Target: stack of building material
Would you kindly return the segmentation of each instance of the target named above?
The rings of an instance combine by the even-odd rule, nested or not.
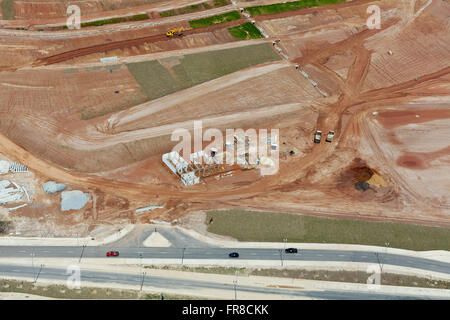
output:
[[[10,181],[6,180],[2,180],[1,182],[0,180],[0,204],[4,204],[17,201],[21,199],[23,195],[23,191],[20,187],[16,187],[12,186],[11,188],[11,184]]]
[[[190,171],[192,172],[185,173],[181,175],[181,180],[185,186],[189,186],[200,183],[200,178],[197,176],[196,176],[194,171]]]
[[[172,151],[172,152],[165,154],[162,156],[162,160],[169,168],[173,172],[176,174],[181,174],[188,170],[189,166],[187,162],[180,156],[178,152]]]
[[[11,162],[9,168],[10,171],[14,173],[23,172],[28,172],[28,168],[25,166],[19,163],[13,162]]]
[[[7,174],[9,171],[9,166],[10,166],[8,161],[0,160],[0,174]]]

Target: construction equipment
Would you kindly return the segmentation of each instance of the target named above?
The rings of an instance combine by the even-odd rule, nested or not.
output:
[[[329,131],[329,132],[326,138],[326,142],[327,142],[331,143],[335,133],[334,131]]]
[[[172,37],[176,35],[181,36],[183,35],[184,28],[182,27],[178,27],[180,28],[175,28],[170,30],[166,32],[166,36],[168,37]]]
[[[316,130],[314,136],[314,143],[319,143],[321,142],[321,138],[322,132],[320,130]]]

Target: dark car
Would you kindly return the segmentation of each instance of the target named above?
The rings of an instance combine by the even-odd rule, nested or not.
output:
[[[298,250],[295,248],[287,248],[286,250],[285,248],[285,253],[298,253]]]
[[[107,258],[108,257],[112,257],[119,256],[119,252],[117,251],[110,251],[106,253]]]
[[[238,258],[239,256],[240,255],[236,252],[233,252],[229,254],[229,257],[232,258]]]

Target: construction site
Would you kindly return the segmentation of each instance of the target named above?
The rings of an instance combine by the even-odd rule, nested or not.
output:
[[[283,11],[265,9],[282,2],[273,0],[235,1],[143,1],[93,0],[77,2],[81,8],[81,29],[67,29],[66,1],[0,0],[0,205],[13,223],[12,235],[55,236],[93,235],[115,230],[128,223],[172,222],[201,211],[235,208],[327,217],[450,227],[450,94],[450,35],[449,31],[450,2],[442,0],[369,0],[341,1]],[[207,149],[208,139],[184,156],[173,148],[179,143],[172,138],[173,131],[181,128],[193,134],[195,121],[202,121],[204,131],[213,129],[224,134],[227,129],[279,130],[276,138],[265,137],[263,145],[268,156],[258,156],[251,162],[252,149],[245,136],[226,139]],[[369,29],[367,7],[377,5],[381,11],[381,25]],[[276,173],[264,175],[262,169],[277,166]]]

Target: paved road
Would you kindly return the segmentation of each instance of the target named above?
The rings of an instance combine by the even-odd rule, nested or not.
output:
[[[150,235],[156,231],[164,237],[171,243],[171,247],[178,248],[190,248],[192,247],[197,248],[214,247],[214,246],[205,242],[200,241],[179,230],[180,229],[173,228],[163,227],[151,225],[137,225],[134,230],[126,235],[121,239],[110,244],[107,246],[114,247],[144,247],[143,243]]]
[[[95,247],[86,247],[83,251],[81,247],[41,246],[0,246],[0,257],[7,258],[30,258],[32,252],[37,257],[45,258],[75,258],[80,256],[82,251],[83,257],[90,258],[104,258],[107,251],[114,250],[120,251],[120,257],[112,257],[109,259],[138,258],[142,253],[142,258],[147,259],[181,259],[184,253],[184,259],[232,259],[227,256],[231,252],[238,252],[240,257],[234,259],[251,260],[277,260],[281,262],[286,260],[311,261],[360,262],[364,263],[387,264],[396,266],[409,267],[424,270],[450,274],[450,263],[443,262],[422,258],[392,254],[379,253],[378,257],[374,252],[354,251],[322,250],[301,250],[296,254],[285,254],[283,250],[275,249],[247,248],[219,248],[215,247],[203,248],[181,248],[119,247],[113,246]]]
[[[330,299],[352,299],[357,300],[390,299],[430,299],[429,297],[420,295],[382,294],[384,293],[337,290],[316,290],[286,289],[246,286],[239,285],[239,278],[237,288],[237,297],[239,300],[239,293],[245,292],[250,293],[285,295],[295,298]],[[234,284],[212,282],[195,280],[177,279],[166,277],[146,275],[144,279],[144,286],[149,286],[159,289],[164,292],[168,289],[183,290],[204,289],[215,290],[227,290],[230,294],[228,299],[234,299]],[[97,283],[136,285],[136,289],[140,288],[142,279],[142,275],[138,274],[124,274],[107,272],[91,271],[81,270],[81,281],[86,281]],[[38,268],[33,269],[32,267],[0,265],[0,274],[5,276],[26,277],[33,279],[38,272]],[[39,274],[38,282],[43,280],[67,280],[68,276],[66,270],[54,268],[46,268],[44,267]],[[443,299],[449,299],[448,295],[440,298]]]

